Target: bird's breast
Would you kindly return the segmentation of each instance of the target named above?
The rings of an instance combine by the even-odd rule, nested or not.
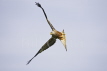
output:
[[[53,37],[58,38],[60,38],[62,35],[62,33],[58,31],[54,30],[53,33],[54,31],[53,36]]]

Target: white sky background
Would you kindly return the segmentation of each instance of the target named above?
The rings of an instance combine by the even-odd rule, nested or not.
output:
[[[107,71],[107,0],[52,0],[4,0],[0,0],[0,71]],[[39,2],[43,7],[45,10],[47,14],[49,19],[55,28],[60,31],[65,30],[67,39],[67,45],[68,51],[66,52],[62,44],[59,40],[51,47],[45,51],[40,54],[35,58],[32,61],[29,65],[26,65],[27,61],[32,58],[41,47],[51,36],[50,34],[51,30],[45,19],[44,15],[41,9],[35,5],[35,2]]]

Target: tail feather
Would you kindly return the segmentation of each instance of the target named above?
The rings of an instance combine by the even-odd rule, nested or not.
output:
[[[62,38],[60,40],[64,46],[67,52],[66,40],[66,38],[64,30],[62,32]]]

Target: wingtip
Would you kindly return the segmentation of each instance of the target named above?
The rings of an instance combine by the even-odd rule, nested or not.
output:
[[[26,65],[27,65],[31,62],[29,60]]]
[[[36,6],[41,7],[41,4],[39,2],[35,2],[36,4],[34,5],[38,5]]]
[[[64,33],[64,28],[62,32]]]

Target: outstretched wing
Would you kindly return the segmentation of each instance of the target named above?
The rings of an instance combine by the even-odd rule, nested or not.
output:
[[[46,14],[44,10],[41,5],[41,4],[35,2],[37,6],[41,8],[44,14],[46,19],[52,30],[56,30],[55,29],[48,19]]]
[[[62,34],[62,38],[60,40],[64,46],[67,52],[66,40],[66,37],[63,29]]]
[[[41,48],[33,58],[29,60],[27,64],[29,64],[34,57],[35,57],[40,53],[47,49],[51,46],[56,42],[56,38],[51,37]]]

